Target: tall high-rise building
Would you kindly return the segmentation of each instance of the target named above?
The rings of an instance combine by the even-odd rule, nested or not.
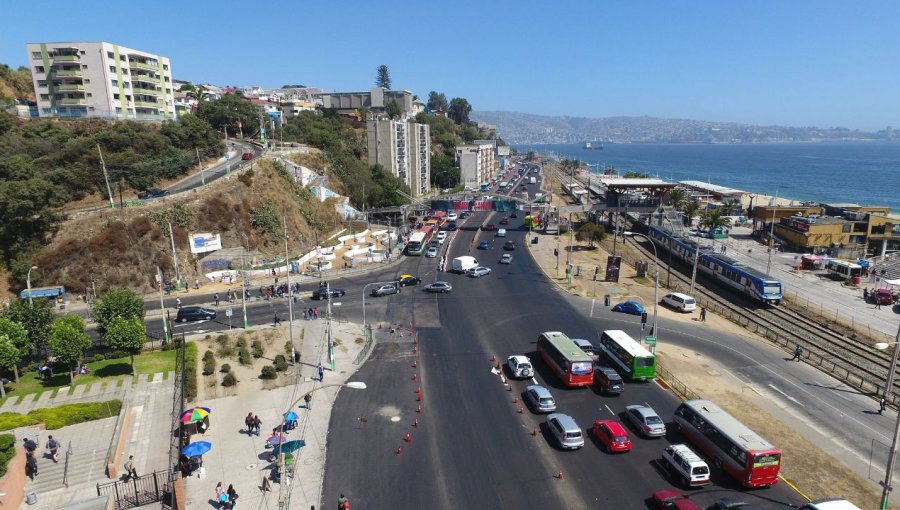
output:
[[[430,187],[430,126],[411,122],[381,119],[367,121],[367,135],[368,161],[370,165],[379,164],[408,185],[413,197],[418,197],[427,193]]]
[[[498,170],[496,142],[477,140],[472,144],[456,146],[456,163],[460,170],[460,177],[461,183],[469,187],[477,188],[481,184],[487,182],[497,174]]]
[[[176,115],[170,62],[168,58],[104,42],[64,42],[60,43],[27,43],[28,59],[32,72],[39,117],[96,117],[156,120],[174,119]]]

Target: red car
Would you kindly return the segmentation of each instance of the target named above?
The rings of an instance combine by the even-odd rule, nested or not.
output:
[[[242,160],[249,160],[253,159],[254,155],[252,154],[254,153],[246,152],[242,154]]]
[[[676,490],[667,489],[658,491],[653,494],[653,500],[655,508],[662,510],[701,510],[701,508],[685,496]]]
[[[632,448],[632,444],[624,427],[616,421],[612,420],[596,420],[593,425],[592,430],[595,438],[602,444],[602,448],[608,453],[619,452],[629,452]]]
[[[495,230],[496,227],[491,223],[489,223],[484,226],[484,230],[487,231],[491,231]]]
[[[887,305],[893,305],[893,296],[890,290],[886,288],[882,288],[875,291],[873,299],[876,304]]]

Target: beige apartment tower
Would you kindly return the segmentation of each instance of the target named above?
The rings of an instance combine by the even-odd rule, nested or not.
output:
[[[368,120],[367,128],[368,164],[379,164],[408,185],[413,197],[419,197],[427,193],[430,188],[430,127],[426,124],[421,124],[404,121],[382,120]]]
[[[104,42],[64,42],[60,43],[27,43],[28,60],[32,72],[39,117],[99,117],[120,119],[157,120],[176,119],[171,66],[168,58]]]

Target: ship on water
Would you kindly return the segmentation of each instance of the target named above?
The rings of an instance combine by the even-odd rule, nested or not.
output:
[[[601,150],[603,149],[603,145],[596,141],[592,141],[594,142],[585,142],[583,146],[583,149],[588,150]]]

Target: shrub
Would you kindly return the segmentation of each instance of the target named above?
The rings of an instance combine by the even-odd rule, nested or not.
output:
[[[238,351],[238,359],[240,364],[245,366],[249,366],[253,364],[253,359],[250,353],[250,351],[245,348],[243,348]]]
[[[286,341],[284,345],[284,352],[289,355],[291,354],[291,343],[290,341]]]
[[[16,445],[15,436],[12,434],[2,434],[0,437],[0,478],[6,473],[9,461],[15,456],[16,452],[15,445]]]
[[[238,381],[235,376],[232,372],[228,372],[224,377],[222,383],[222,385],[226,387],[230,387],[236,385]]]
[[[274,367],[266,365],[261,369],[260,379],[269,380],[273,380],[277,378],[277,372]]]
[[[222,365],[219,371],[223,373],[227,373],[231,371],[231,367],[230,364],[226,364],[228,363]]]
[[[262,344],[259,340],[254,340],[251,345],[252,353],[253,357],[257,359],[263,357],[264,351]]]
[[[275,363],[275,369],[280,372],[287,370],[288,364],[285,357],[280,354],[276,356],[274,363]]]
[[[215,359],[214,354],[211,350],[207,350],[204,354],[203,358],[202,358],[204,362]]]
[[[211,351],[207,350],[203,358],[203,375],[210,375],[215,372],[216,362],[214,355]]]
[[[197,395],[197,375],[196,371],[197,357],[197,346],[193,343],[188,343],[185,347],[184,387],[184,398],[189,401],[193,400]],[[175,359],[180,361],[180,357]],[[180,370],[180,367],[175,368]]]
[[[237,340],[236,344],[235,344],[238,350],[245,349],[247,349],[247,339],[242,336]]]
[[[118,415],[122,405],[120,399],[103,402],[98,402],[67,404],[51,408],[43,408],[34,410],[26,414],[13,413],[9,412],[0,414],[0,430],[10,430],[20,427],[44,423],[47,430],[53,430],[71,425],[105,418]],[[2,449],[2,442],[0,442],[0,449]]]

